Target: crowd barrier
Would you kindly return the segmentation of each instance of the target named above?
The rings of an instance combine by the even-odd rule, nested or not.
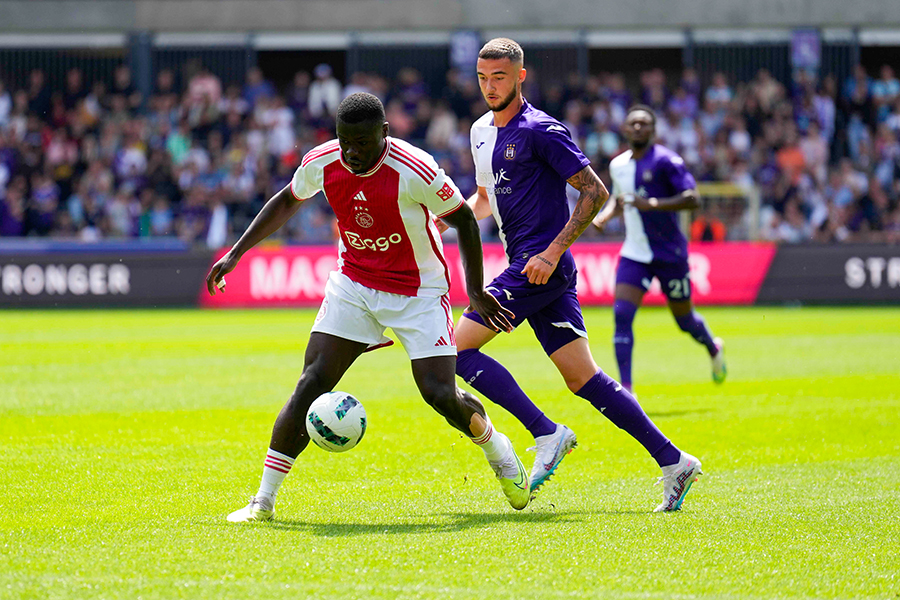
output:
[[[0,253],[0,307],[38,308],[121,307],[155,307],[196,306],[198,302],[198,287],[204,279],[212,260],[212,252],[157,249],[136,246],[130,247],[86,246],[79,250],[19,251],[12,253]]]
[[[236,270],[227,276],[227,292],[213,297],[201,296],[201,305],[211,307],[286,306],[318,306],[323,297],[323,291],[329,272],[336,268],[336,249],[329,247],[290,247],[274,249],[268,248],[254,249],[246,254]],[[749,304],[754,302],[775,251],[775,246],[765,244],[736,243],[732,244],[702,244],[693,246],[689,257],[694,294],[698,302],[709,304]],[[584,306],[612,304],[615,284],[615,274],[620,243],[583,243],[574,245],[573,252],[579,272],[578,288],[579,300]],[[464,277],[458,249],[455,243],[446,243],[445,254],[451,274],[450,301],[457,306],[466,304]],[[485,277],[489,281],[509,265],[500,244],[486,244],[484,248]],[[650,304],[661,304],[665,300],[655,280],[645,300]]]
[[[224,253],[122,245],[49,251],[25,250],[0,252],[0,307],[138,307],[199,306],[211,308],[246,307],[317,307],[321,302],[328,273],[336,268],[337,250],[333,246],[261,247],[250,251],[227,279],[227,292],[211,297],[207,294],[204,278],[213,261]],[[803,304],[871,304],[900,303],[900,246],[861,245],[819,246],[779,246],[767,243],[691,244],[689,259],[693,297],[697,305]],[[583,306],[610,305],[613,301],[619,243],[579,243],[572,249],[579,269],[578,295]],[[445,253],[451,273],[450,301],[458,307],[466,304],[463,271],[456,243],[447,243]],[[485,276],[489,280],[508,266],[500,244],[485,244]],[[644,301],[648,304],[663,304],[665,299],[655,279]]]
[[[876,245],[837,245],[833,246],[781,246],[776,254],[757,299],[760,304],[800,303],[825,304],[900,304],[900,246]]]

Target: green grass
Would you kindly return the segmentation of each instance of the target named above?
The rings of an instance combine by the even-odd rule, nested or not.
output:
[[[0,312],[0,599],[440,598],[537,599],[573,598],[898,598],[900,590],[900,309],[705,308],[702,313],[728,344],[729,380],[722,388],[711,384],[706,354],[661,309],[643,309],[636,322],[635,381],[642,404],[672,441],[701,458],[706,472],[678,514],[651,514],[661,497],[656,468],[639,445],[567,391],[527,328],[491,343],[488,352],[506,364],[549,415],[574,427],[581,443],[533,503],[519,514],[508,507],[480,452],[429,410],[417,395],[402,348],[389,348],[362,357],[338,386],[363,400],[370,422],[364,443],[344,456],[310,448],[300,458],[281,492],[276,523],[233,526],[223,520],[255,491],[273,420],[297,380],[313,311]],[[615,376],[609,309],[586,313],[595,357]],[[496,426],[509,434],[521,455],[532,439],[509,415],[488,406]]]

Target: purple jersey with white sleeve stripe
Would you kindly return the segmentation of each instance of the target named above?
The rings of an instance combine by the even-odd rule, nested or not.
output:
[[[505,127],[496,127],[493,123],[493,113],[489,112],[477,120],[471,128],[471,147],[476,168],[476,183],[486,189],[494,218],[500,228],[500,236],[510,261],[539,253],[547,249],[568,221],[569,213],[566,195],[566,181],[591,163],[574,143],[567,128],[558,121],[523,100],[522,108]]]
[[[635,161],[631,149],[617,156],[610,162],[610,173],[613,184],[613,195],[634,194],[648,198],[668,198],[697,187],[694,178],[686,168],[683,160],[676,152],[656,143],[639,159]],[[633,206],[626,205],[623,216],[626,228],[626,238],[620,253],[624,257],[646,264],[655,261],[678,262],[687,260],[687,241],[679,226],[677,211],[641,211]]]

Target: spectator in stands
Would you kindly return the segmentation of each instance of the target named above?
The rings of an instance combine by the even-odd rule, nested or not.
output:
[[[132,114],[136,112],[142,106],[143,98],[140,92],[133,83],[131,70],[126,64],[121,64],[115,68],[113,84],[110,91],[111,99],[121,98],[121,101]]]
[[[304,152],[333,136],[331,113],[345,91],[366,89],[384,98],[394,136],[419,137],[466,194],[474,184],[469,153],[469,126],[484,111],[474,79],[450,70],[439,98],[430,93],[416,70],[402,70],[393,84],[373,73],[354,73],[343,90],[327,65],[318,66],[314,83],[306,72],[298,72],[282,97],[257,69],[248,70],[245,89],[231,83],[223,96],[219,78],[194,61],[185,70],[187,84],[180,88],[172,71],[160,70],[143,114],[127,66],[119,67],[110,81],[92,80],[78,69],[70,69],[59,90],[51,90],[42,71],[34,70],[23,89],[0,87],[0,235],[55,235],[91,240],[109,236],[177,235],[203,245],[243,229],[277,185],[284,183]],[[799,72],[786,95],[784,86],[763,69],[748,83],[729,87],[727,77],[718,72],[706,88],[696,72],[687,68],[670,94],[663,71],[652,69],[638,77],[638,89],[628,89],[624,72],[582,76],[561,73],[545,81],[529,76],[529,99],[541,94],[547,111],[564,120],[601,172],[622,143],[617,132],[633,94],[661,107],[657,128],[660,138],[679,152],[700,181],[726,180],[742,187],[758,186],[764,198],[763,228],[768,238],[784,241],[900,240],[900,92],[890,64],[872,82],[860,65],[840,89],[832,75],[820,80]],[[280,233],[301,241],[331,241],[333,216],[325,209],[308,211]],[[747,228],[728,206],[700,212],[694,238],[721,239],[720,221],[726,228],[725,237],[742,235]]]
[[[218,77],[212,73],[204,66],[200,65],[198,71],[189,79],[187,98],[188,105],[191,106],[203,104],[209,106],[218,106],[222,93],[221,83]]]
[[[308,98],[309,114],[315,120],[332,121],[341,100],[342,86],[333,76],[331,66],[323,63],[315,67],[314,72],[315,80],[310,84]]]
[[[250,110],[254,109],[259,98],[272,99],[275,95],[275,89],[273,84],[264,78],[262,70],[257,67],[252,67],[247,71],[246,78],[246,82],[243,91],[243,98],[248,103]]]

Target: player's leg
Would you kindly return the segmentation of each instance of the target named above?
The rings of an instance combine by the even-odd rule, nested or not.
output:
[[[644,447],[661,468],[663,474],[660,480],[664,486],[663,503],[656,508],[656,512],[679,510],[690,487],[700,473],[701,463],[694,457],[681,451],[662,433],[645,412],[632,394],[598,367],[592,356],[587,339],[576,339],[549,356],[564,378],[569,389],[578,396],[587,400],[611,422],[628,433]]]
[[[293,394],[281,410],[275,422],[265,460],[259,488],[248,506],[229,515],[228,520],[232,522],[240,522],[272,519],[277,492],[292,468],[297,457],[310,442],[305,425],[306,414],[311,403],[322,394],[332,390],[352,363],[366,348],[368,344],[340,338],[329,334],[312,332],[306,349],[304,369]]]
[[[506,436],[495,430],[482,405],[474,396],[456,387],[455,376],[455,356],[434,356],[411,361],[414,378],[424,400],[452,426],[464,434],[482,449],[497,477],[505,494],[514,508],[520,510],[527,506],[530,496],[526,471]]]
[[[556,425],[531,400],[521,388],[507,369],[493,358],[481,351],[482,346],[495,337],[497,333],[483,325],[478,314],[467,313],[460,318],[456,331],[458,354],[456,372],[463,380],[485,397],[514,415],[535,438],[554,432]]]
[[[513,414],[529,431],[536,438],[551,434],[557,429],[557,424],[547,418],[524,392],[507,369],[493,358],[482,352],[481,348],[498,334],[486,326],[480,316],[474,312],[463,313],[456,327],[456,336],[458,352],[457,374],[483,396]],[[517,264],[509,268],[494,280],[488,288],[501,304],[515,314],[512,324],[516,327],[538,308],[560,293],[559,287],[548,283],[545,289],[530,284],[518,272],[523,268]]]
[[[636,313],[652,280],[653,276],[647,265],[625,258],[620,258],[617,270],[614,307],[613,308],[615,327],[613,342],[622,385],[631,392],[633,391],[632,374],[632,360],[634,344],[633,324]]]
[[[326,285],[325,298],[313,326],[305,354],[303,371],[294,392],[277,417],[272,433],[259,490],[247,507],[229,515],[228,520],[234,522],[270,519],[274,512],[275,497],[282,483],[292,468],[296,458],[308,444],[309,440],[305,426],[305,417],[311,403],[320,395],[332,390],[350,366],[367,347],[384,341],[384,330],[366,308],[365,299],[360,297],[361,288],[342,275],[333,273]]]
[[[695,310],[691,299],[692,291],[687,261],[673,265],[664,264],[655,269],[658,278],[666,295],[669,308],[679,328],[690,335],[707,349],[712,363],[712,378],[717,383],[723,383],[727,374],[724,358],[724,344],[720,338],[715,338],[703,317]]]
[[[526,473],[506,436],[494,429],[481,404],[474,396],[456,388],[456,360],[457,352],[449,298],[402,298],[395,295],[384,295],[375,311],[380,323],[391,328],[401,341],[410,358],[415,381],[424,399],[455,428],[462,432],[483,450],[512,506],[517,509],[525,508],[530,498]]]
[[[587,339],[581,338],[571,342],[549,356],[564,379],[568,388],[575,394],[587,400],[608,419],[635,438],[662,467],[669,466],[677,462],[680,454],[679,450],[664,436],[644,411],[633,395],[618,382],[610,377],[597,365],[592,356]]]

